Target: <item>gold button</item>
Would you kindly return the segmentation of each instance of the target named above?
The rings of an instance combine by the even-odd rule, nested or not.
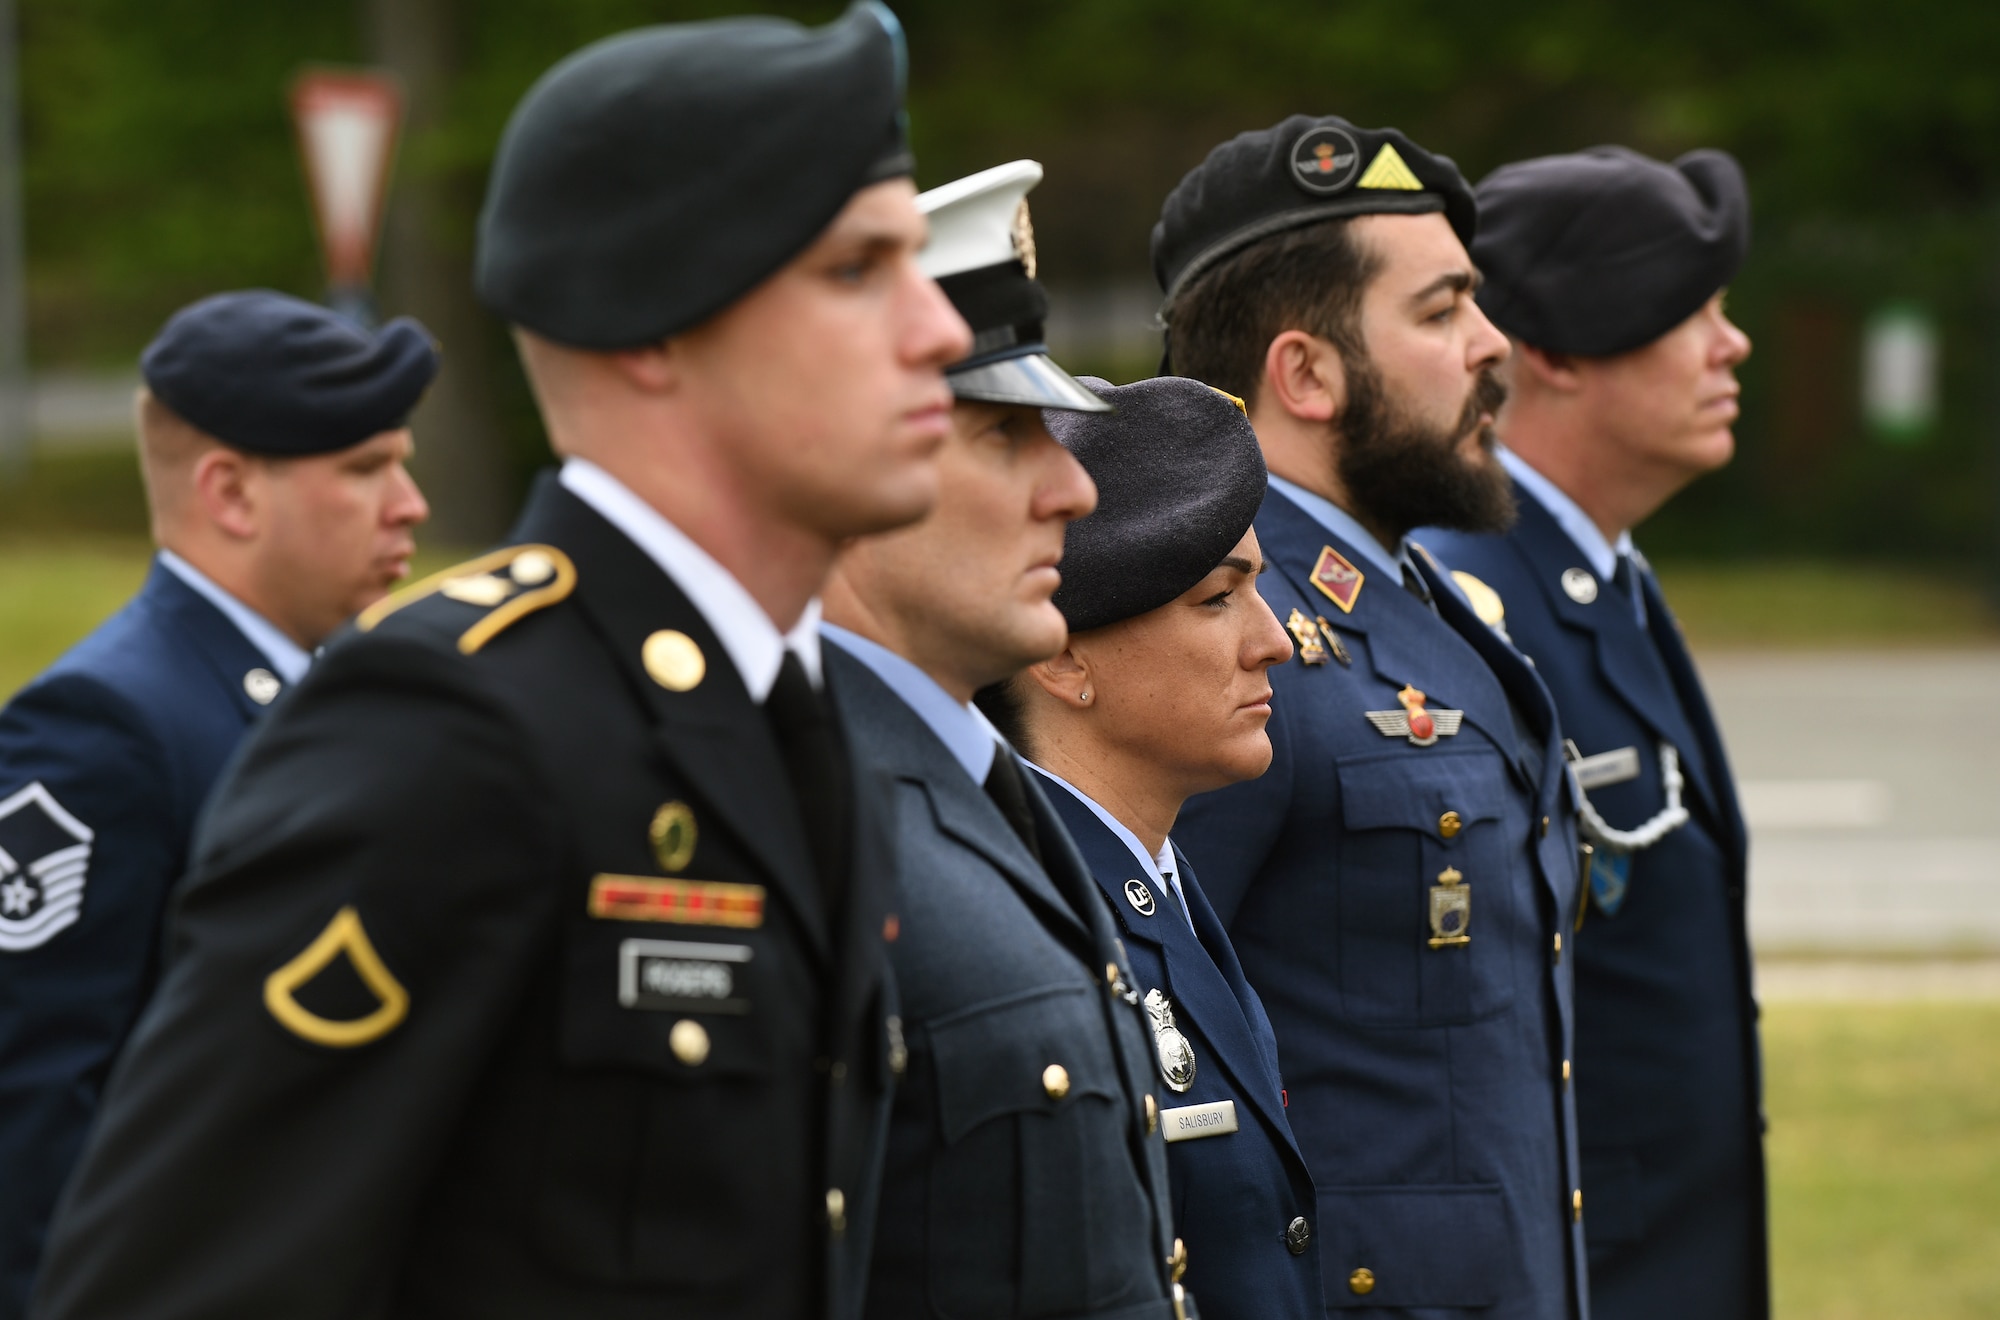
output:
[[[1546,837],[1550,828],[1551,821],[1549,816],[1545,815],[1540,819],[1540,832],[1542,837]]]
[[[661,686],[673,692],[687,692],[700,684],[705,676],[705,658],[698,644],[683,632],[669,629],[654,632],[643,642],[641,659],[646,672]]]
[[[837,1236],[844,1233],[845,1225],[845,1200],[843,1192],[839,1187],[828,1189],[825,1200],[828,1224],[831,1233]]]
[[[1046,1093],[1051,1099],[1062,1100],[1070,1090],[1070,1079],[1067,1071],[1061,1064],[1051,1064],[1043,1071],[1042,1082]]]
[[[1580,1189],[1573,1190],[1571,1206],[1573,1222],[1580,1222],[1583,1211],[1583,1197]]]
[[[1147,1094],[1144,1098],[1144,1107],[1147,1134],[1152,1135],[1158,1129],[1158,1105],[1153,1095]]]
[[[1438,823],[1439,832],[1443,838],[1450,839],[1456,836],[1462,828],[1462,819],[1459,813],[1454,810],[1447,810],[1440,817]]]
[[[1115,963],[1107,963],[1105,967],[1105,974],[1108,987],[1115,990],[1120,980],[1118,968]]]
[[[1571,1062],[1567,1059],[1562,1060],[1561,1074],[1562,1080],[1565,1086],[1569,1084],[1572,1074],[1572,1069]]]
[[[1370,1269],[1363,1267],[1355,1269],[1349,1276],[1348,1283],[1351,1292],[1357,1295],[1367,1295],[1375,1289],[1375,1277]]]
[[[1558,932],[1553,935],[1553,952],[1552,957],[1554,962],[1559,964],[1562,956],[1563,943],[1562,934]]]
[[[702,1064],[710,1052],[711,1044],[707,1031],[698,1023],[692,1020],[684,1019],[675,1023],[669,1033],[669,1046],[675,1057],[685,1065],[692,1067]]]

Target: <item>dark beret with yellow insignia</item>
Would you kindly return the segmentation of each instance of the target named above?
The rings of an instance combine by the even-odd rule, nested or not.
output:
[[[236,449],[278,458],[310,456],[349,448],[385,431],[401,428],[437,373],[440,356],[430,334],[413,318],[400,318],[370,332],[322,306],[266,289],[217,294],[189,305],[173,315],[141,356],[141,374],[153,396],[190,425]]]
[[[1612,356],[1650,343],[1691,315],[1733,279],[1749,248],[1750,216],[1746,182],[1738,162],[1721,150],[1698,150],[1667,164],[1622,147],[1604,146],[1576,153],[1538,158],[1503,166],[1483,180],[1477,190],[1482,221],[1472,255],[1486,278],[1477,300],[1490,319],[1506,333],[1544,350],[1588,356]]]
[[[823,28],[758,16],[630,30],[580,50],[544,74],[518,105],[500,142],[479,224],[475,280],[480,298],[509,321],[561,344],[611,351],[646,345],[691,328],[731,304],[809,245],[858,190],[912,171],[903,104],[906,59],[900,24],[885,6],[865,1]]]
[[[1189,282],[1225,258],[1262,239],[1324,220],[1374,213],[1411,214],[1442,212],[1462,242],[1470,247],[1477,227],[1477,206],[1471,189],[1451,159],[1424,150],[1397,129],[1362,129],[1340,117],[1295,115],[1268,129],[1243,133],[1213,149],[1168,195],[1150,241],[1156,279],[1170,302]]]
[[[1165,376],[1118,387],[1089,376],[1081,381],[1116,410],[1104,413],[1045,410],[1044,419],[1054,437],[1075,455],[1099,488],[1096,511],[1069,525],[1054,603],[1076,633],[1139,616],[1174,600],[1211,573],[1251,526],[1266,494],[1267,473],[1257,438],[1236,398],[1188,378]]]

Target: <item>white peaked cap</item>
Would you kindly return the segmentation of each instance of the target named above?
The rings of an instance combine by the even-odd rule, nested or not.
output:
[[[923,271],[934,279],[1019,259],[1022,255],[1017,246],[1017,216],[1027,193],[1043,179],[1043,167],[1034,160],[1018,160],[975,173],[920,194],[916,201],[931,223],[929,241],[918,258]]]

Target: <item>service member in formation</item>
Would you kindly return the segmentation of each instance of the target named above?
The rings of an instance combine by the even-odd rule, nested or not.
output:
[[[157,979],[162,910],[186,864],[196,816],[237,742],[285,688],[302,677],[321,642],[404,577],[427,506],[405,467],[413,442],[405,420],[438,370],[429,333],[405,318],[370,334],[311,304],[268,291],[212,296],[175,314],[142,356],[137,418],[139,456],[158,553],[139,595],[0,710],[0,1171],[0,1320],[23,1316],[49,1216],[81,1148],[109,1067]]]
[[[1494,1320],[1556,1320],[1586,1306],[1571,1070],[1571,939],[1579,897],[1574,814],[1552,702],[1530,665],[1481,622],[1407,532],[1424,523],[1483,529],[1505,526],[1512,504],[1490,434],[1507,343],[1474,305],[1474,195],[1453,165],[1392,130],[1365,130],[1338,118],[1297,116],[1218,146],[1168,197],[1152,245],[1173,369],[1244,397],[1272,475],[1255,528],[1271,565],[1263,593],[1297,642],[1297,658],[1273,670],[1272,769],[1262,778],[1191,800],[1176,831],[1273,1022],[1295,1131],[1317,1187],[1322,1268],[1328,1305],[1432,1316],[1471,1310]]]
[[[1153,1033],[1177,1230],[1189,1253],[1187,1280],[1209,1320],[1306,1320],[1323,1315],[1312,1181],[1286,1120],[1276,1047],[1268,1019],[1195,875],[1168,837],[1182,804],[1192,794],[1261,775],[1270,762],[1268,669],[1291,658],[1291,642],[1255,588],[1264,561],[1251,525],[1264,496],[1266,472],[1255,436],[1236,401],[1198,382],[1168,376],[1122,387],[1086,380],[1118,410],[1110,415],[1050,413],[1051,430],[1091,473],[1101,495],[1098,509],[1069,530],[1056,602],[1071,630],[1065,651],[980,696],[980,703],[1030,762],[1118,917]]]
[[[1599,1320],[1761,1317],[1769,1312],[1758,1059],[1745,914],[1746,836],[1724,748],[1687,647],[1630,532],[1687,483],[1729,461],[1738,391],[1734,370],[1751,349],[1721,303],[1749,245],[1748,191],[1736,162],[1718,151],[1697,151],[1668,165],[1616,147],[1504,166],[1479,185],[1481,227],[1472,254],[1487,278],[1478,301],[1515,343],[1498,430],[1521,514],[1506,536],[1437,535],[1426,544],[1491,589],[1471,593],[1535,664],[1556,698],[1587,804],[1580,828],[1595,850],[1588,873],[1590,914],[1577,940],[1577,1081],[1592,1299]]]
[[[1168,1320],[1183,1309],[1148,1039],[1110,915],[1047,803],[971,703],[974,691],[1060,649],[1066,629],[1051,601],[1066,525],[1095,506],[1095,490],[1080,464],[1047,434],[1040,408],[1101,410],[1106,406],[1048,358],[1041,338],[1046,298],[1037,280],[1024,194],[1042,177],[1039,164],[1019,160],[924,194],[933,234],[923,259],[975,331],[974,350],[949,376],[956,398],[935,513],[915,528],[859,542],[841,557],[827,592],[829,684],[863,765],[874,768],[894,826],[897,851],[891,953],[899,996],[902,1082],[892,1114],[867,1312],[872,1316],[1002,1320],[1038,1317]]]
[[[563,471],[539,483],[508,545],[381,601],[334,643],[245,748],[211,804],[171,927],[168,969],[112,1078],[96,1132],[59,1209],[35,1305],[38,1316],[847,1317],[858,1310],[889,1089],[882,841],[820,690],[815,596],[841,541],[920,518],[933,502],[950,403],[941,368],[965,353],[969,333],[915,259],[924,234],[902,130],[900,37],[886,10],[864,4],[819,30],[763,18],[636,30],[583,49],[548,72],[518,106],[499,147],[479,232],[478,291],[512,325]]]

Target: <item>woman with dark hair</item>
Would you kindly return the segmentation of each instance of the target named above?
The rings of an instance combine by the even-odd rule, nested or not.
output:
[[[1110,414],[1046,413],[1049,430],[1074,453],[1099,486],[1098,509],[1069,527],[1055,603],[1071,626],[1066,650],[981,694],[981,705],[1034,769],[1119,919],[1137,983],[1127,992],[1145,1004],[1155,1037],[1179,1254],[1208,1320],[1305,1320],[1322,1315],[1313,1185],[1286,1120],[1275,1041],[1260,1001],[1246,981],[1223,928],[1168,834],[1189,796],[1260,775],[1271,760],[1268,669],[1292,656],[1286,633],[1255,590],[1262,559],[1252,525],[1267,479],[1255,436],[1233,396],[1171,376],[1120,387],[1085,381],[1117,409]]]

